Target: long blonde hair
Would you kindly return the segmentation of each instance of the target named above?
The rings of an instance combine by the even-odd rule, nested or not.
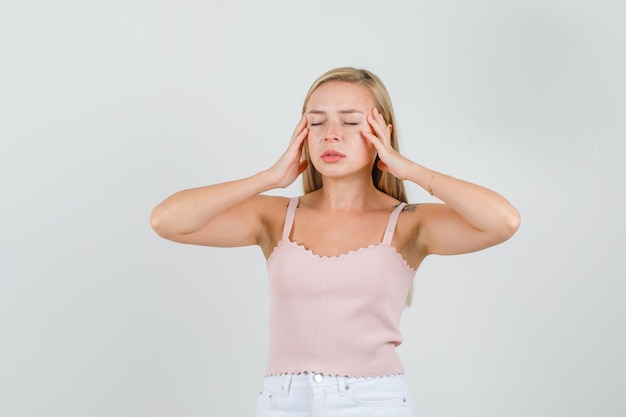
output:
[[[312,85],[306,95],[302,110],[303,115],[306,111],[306,107],[313,92],[322,84],[333,81],[339,81],[359,84],[367,87],[375,100],[377,109],[383,116],[387,125],[392,124],[392,129],[390,141],[394,150],[399,151],[399,147],[393,109],[389,93],[380,78],[368,70],[349,67],[341,67],[329,71],[320,76]],[[377,165],[379,159],[377,155],[372,170],[372,179],[376,188],[402,202],[407,202],[406,192],[403,181],[388,173],[380,170]],[[314,168],[305,141],[302,158],[309,163],[303,174],[303,190],[306,194],[321,188],[322,184],[321,174]],[[407,295],[406,306],[410,306],[412,301],[413,287],[413,282]]]
[[[392,125],[391,144],[395,150],[399,150],[397,135],[395,125],[395,118],[389,94],[381,80],[374,74],[367,70],[348,67],[343,67],[328,71],[317,79],[310,88],[305,98],[302,111],[303,115],[311,95],[320,85],[332,81],[339,81],[359,84],[368,88],[374,98],[377,108],[384,118],[386,123]],[[403,182],[389,173],[381,171],[377,166],[378,158],[377,156],[372,169],[372,178],[376,188],[402,202],[408,202]],[[303,190],[305,195],[322,187],[322,181],[320,173],[315,169],[311,161],[306,143],[303,149],[303,159],[308,162],[308,166],[303,174]]]

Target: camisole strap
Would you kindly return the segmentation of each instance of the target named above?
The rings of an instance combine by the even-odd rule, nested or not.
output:
[[[398,218],[400,213],[403,209],[406,204],[407,203],[401,202],[394,210],[390,215],[386,230],[383,239],[382,243],[386,245],[390,244],[395,230]]]
[[[290,199],[284,225],[283,232],[282,240],[289,240],[289,236],[291,231],[299,198],[298,197],[294,197]]]

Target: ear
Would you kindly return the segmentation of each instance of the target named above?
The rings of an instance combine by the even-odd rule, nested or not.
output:
[[[387,127],[389,135],[390,134],[391,135],[393,128],[393,127],[390,123]]]

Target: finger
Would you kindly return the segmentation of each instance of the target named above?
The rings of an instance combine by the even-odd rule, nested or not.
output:
[[[385,140],[386,144],[391,145],[391,141],[392,125],[387,123],[383,115],[379,112],[377,108],[373,109],[375,110],[376,115],[379,122],[380,130]]]
[[[307,119],[306,114],[303,114],[300,119],[293,132],[291,142],[295,141],[296,139],[302,132],[307,126]]]
[[[289,144],[288,149],[292,151],[301,151],[305,140],[309,132],[309,128],[305,125],[302,129],[297,129],[294,131],[294,135],[291,139]]]
[[[374,107],[372,111],[372,115],[377,122],[381,127],[384,127],[386,124],[386,122],[383,115],[382,115],[376,107]]]
[[[384,116],[378,110],[378,108],[374,107],[374,110],[378,119],[379,121],[380,119],[380,125],[387,134],[386,136],[391,137],[392,126],[391,123],[387,123]]]
[[[362,131],[361,134],[368,140],[372,143],[380,155],[385,153],[386,151],[385,145],[384,143],[379,137],[372,133],[367,131]]]
[[[383,144],[388,144],[389,142],[386,137],[385,130],[378,122],[372,118],[375,117],[371,114],[367,116],[367,121],[370,127],[370,131],[365,131],[365,133],[368,133],[374,136]]]
[[[387,145],[390,141],[389,134],[389,130],[385,122],[383,117],[376,108],[373,108],[372,112],[368,115],[367,120],[370,125],[377,136]]]
[[[291,144],[295,147],[301,148],[303,145],[304,141],[308,134],[308,127],[304,127],[292,140]]]
[[[300,132],[293,138],[292,139],[287,149],[300,151],[304,145],[306,138],[308,134],[308,128],[305,128]]]
[[[373,110],[374,114],[373,114],[378,122],[379,122],[381,129],[382,132],[384,132],[384,137],[390,140],[391,138],[392,129],[393,129],[392,125],[387,123],[383,115],[377,110],[376,106]]]

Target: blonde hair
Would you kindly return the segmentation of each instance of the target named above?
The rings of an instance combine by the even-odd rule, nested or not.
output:
[[[304,114],[311,95],[320,85],[332,81],[339,81],[359,84],[368,88],[375,100],[377,109],[383,116],[386,123],[393,126],[391,134],[391,145],[395,150],[399,150],[397,135],[395,127],[395,118],[389,94],[381,80],[374,74],[367,70],[348,67],[343,67],[328,71],[317,79],[310,88],[304,100],[302,114]],[[378,158],[377,156],[372,169],[372,178],[376,188],[402,202],[408,202],[403,182],[389,173],[381,171],[377,166]],[[322,187],[322,181],[320,173],[315,169],[311,161],[306,143],[303,150],[303,159],[308,162],[308,166],[303,175],[303,190],[305,195]]]
[[[399,147],[394,113],[389,93],[380,78],[368,70],[349,67],[342,67],[328,71],[319,77],[312,85],[306,95],[302,110],[303,115],[306,111],[306,107],[313,92],[322,84],[333,81],[353,83],[367,87],[376,102],[376,107],[383,116],[386,123],[392,125],[392,129],[390,141],[394,150],[399,151]],[[402,202],[407,202],[406,192],[403,181],[389,173],[380,170],[377,165],[379,159],[377,155],[372,170],[372,177],[374,185],[377,189],[389,195]],[[305,141],[302,158],[309,163],[303,174],[303,192],[306,194],[321,188],[322,184],[321,174],[313,166]],[[406,307],[410,306],[412,300],[413,288],[413,282],[407,296]]]

